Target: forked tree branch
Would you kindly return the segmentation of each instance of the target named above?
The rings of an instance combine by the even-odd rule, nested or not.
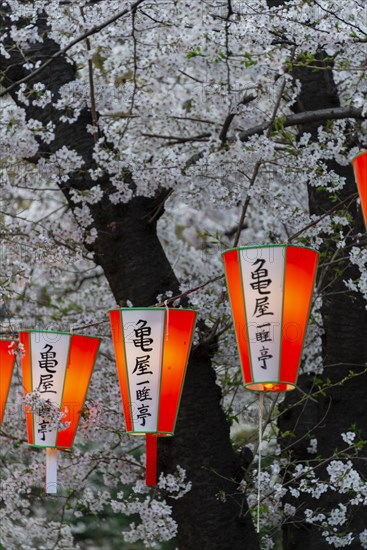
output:
[[[74,46],[80,42],[84,41],[89,37],[99,32],[122,17],[135,11],[139,5],[143,3],[146,0],[136,0],[130,7],[119,12],[115,15],[100,24],[93,27],[91,29],[80,35],[73,40],[66,46],[53,54],[46,62],[23,78],[15,82],[5,89],[0,92],[0,97],[4,96],[15,89],[21,84],[27,82],[32,79],[50,65],[56,59],[62,56]]]
[[[362,108],[350,107],[336,107],[303,112],[294,114],[287,116],[283,119],[281,124],[282,128],[312,123],[322,122],[328,120],[337,120],[350,118],[357,120],[367,120],[367,115],[363,114]],[[244,142],[250,137],[254,135],[259,135],[268,130],[268,134],[272,131],[276,123],[276,119],[272,121],[267,121],[261,124],[240,132],[239,137],[240,141]],[[201,159],[203,155],[204,151],[198,151],[189,158],[186,163],[184,169],[185,171]],[[226,141],[233,142],[238,138],[233,136]]]
[[[334,120],[350,118],[358,120],[363,120],[367,118],[366,115],[362,115],[362,108],[350,107],[336,107],[298,113],[287,116],[282,121],[282,128],[329,120]],[[274,123],[266,122],[243,131],[239,135],[240,141],[245,141],[252,135],[260,134],[266,130],[270,129],[271,131],[275,124],[275,120]]]

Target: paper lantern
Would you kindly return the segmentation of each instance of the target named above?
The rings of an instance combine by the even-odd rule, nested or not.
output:
[[[361,202],[362,210],[366,227],[367,229],[367,151],[363,151],[352,160],[357,187]]]
[[[6,404],[9,391],[12,374],[15,361],[15,355],[9,353],[10,345],[11,347],[12,342],[7,340],[0,340],[0,428],[1,426],[4,412]]]
[[[157,436],[173,436],[192,338],[195,323],[196,313],[190,309],[158,308],[121,308],[110,311],[113,340],[127,432],[132,435],[146,435],[146,485],[156,485],[156,468]]]
[[[223,253],[223,257],[229,295],[245,387],[250,390],[263,392],[270,391],[275,392],[291,390],[295,388],[310,308],[318,257],[317,252],[308,248],[289,245],[270,245],[255,247],[246,247],[229,250]]]
[[[30,330],[19,332],[19,338],[24,347],[24,354],[22,361],[23,382],[25,395],[36,391],[43,398],[67,413],[61,422],[69,423],[68,428],[63,430],[52,429],[52,423],[45,413],[41,415],[26,409],[26,416],[29,445],[36,447],[46,448],[46,493],[57,493],[57,449],[67,449],[72,447],[74,438],[90,380],[100,342],[99,338],[63,332]]]

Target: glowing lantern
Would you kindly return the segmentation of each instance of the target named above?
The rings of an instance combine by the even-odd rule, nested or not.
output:
[[[265,392],[275,392],[291,390],[295,388],[310,308],[318,257],[317,252],[307,248],[288,245],[268,245],[270,246],[246,247],[225,251],[223,256],[228,288],[245,387],[250,390]]]
[[[57,449],[67,449],[72,447],[73,442],[101,339],[92,337],[62,332],[29,330],[20,332],[19,338],[24,347],[24,354],[22,359],[23,382],[25,395],[35,392],[46,402],[46,406],[39,409],[39,414],[32,412],[26,407],[26,416],[28,432],[28,442],[30,446],[46,448],[46,493],[57,493]],[[66,413],[62,420],[68,427],[60,431],[47,412],[47,404],[53,405]]]
[[[110,311],[113,340],[120,385],[127,432],[132,435],[146,435],[146,485],[156,485],[157,436],[173,436],[192,338],[195,323],[196,313],[190,310],[163,308],[121,308]]]
[[[353,159],[353,164],[356,182],[361,202],[362,210],[366,227],[367,229],[367,151],[362,152]]]
[[[9,391],[12,374],[15,360],[15,355],[8,353],[12,342],[5,340],[0,340],[0,428],[1,426],[4,412],[6,404]]]

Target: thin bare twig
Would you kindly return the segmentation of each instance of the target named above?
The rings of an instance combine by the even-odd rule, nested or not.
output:
[[[346,198],[346,199],[338,203],[328,211],[318,218],[318,219],[311,222],[288,238],[288,242],[291,242],[299,236],[308,229],[315,226],[326,217],[342,207],[342,206],[348,202],[348,208],[358,195],[358,193],[354,193]]]
[[[247,194],[242,210],[238,226],[235,237],[233,246],[235,247],[238,245],[242,229],[247,212],[251,199],[250,193],[249,192],[253,186],[256,180],[262,161],[260,160],[255,163],[253,172],[251,177],[249,186]],[[280,105],[283,95],[286,84],[286,79],[284,78],[273,110],[268,129],[266,133],[267,137],[269,137],[271,130],[271,128],[276,118]],[[293,47],[291,59],[294,55],[295,49]]]
[[[200,141],[207,140],[212,135],[209,133],[205,133],[194,136],[171,136],[158,134],[142,133],[141,135],[145,137],[149,137],[157,139],[170,140],[170,142],[181,143],[191,142],[196,141]]]
[[[94,129],[93,134],[93,138],[95,145],[98,140],[98,120],[96,106],[95,97],[94,78],[93,65],[93,61],[88,54],[88,67],[89,85],[91,108],[91,112],[92,124]],[[90,55],[91,49],[91,43],[89,37],[85,39],[88,52]],[[84,10],[82,6],[80,9],[83,18],[84,20]]]

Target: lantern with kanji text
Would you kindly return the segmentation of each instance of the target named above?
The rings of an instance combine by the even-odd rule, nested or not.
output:
[[[362,210],[364,218],[366,229],[367,227],[367,151],[363,151],[355,157],[352,162],[354,170],[355,178],[360,198]]]
[[[19,332],[19,338],[23,346],[22,367],[24,392],[26,396],[34,396],[36,409],[29,404],[26,408],[26,416],[29,445],[36,447],[46,448],[46,493],[57,493],[57,449],[68,449],[72,447],[100,342],[98,338],[64,332],[33,330]],[[59,421],[53,416],[55,411],[60,411],[64,416]]]
[[[264,392],[279,392],[293,390],[296,385],[303,344],[310,310],[313,288],[317,266],[318,254],[312,249],[290,245],[267,245],[252,247],[241,247],[223,252],[223,258],[232,313],[245,388],[259,392],[258,484],[257,507],[257,532],[260,532],[260,482]]]
[[[155,308],[121,308],[110,311],[113,341],[122,398],[123,408],[127,432],[132,435],[144,435],[146,439],[146,485],[156,485],[157,436],[173,436],[182,391],[195,323],[196,314],[193,310],[153,307]]]

